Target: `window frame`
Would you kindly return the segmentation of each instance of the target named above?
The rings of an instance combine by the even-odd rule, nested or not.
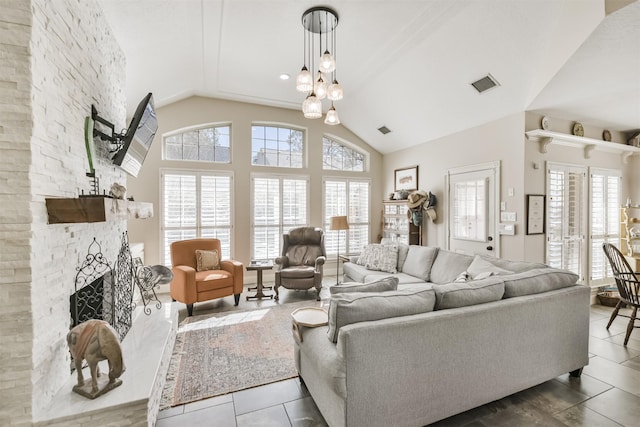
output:
[[[358,146],[350,142],[331,134],[323,134],[322,139],[322,170],[335,172],[337,171],[359,173],[365,173],[369,171],[369,165],[370,153]],[[339,169],[331,168],[325,168],[326,163],[324,153],[324,145],[325,139],[326,139],[351,151],[352,152],[357,153],[363,156],[362,167],[363,167],[362,171],[356,170]]]
[[[163,161],[190,162],[194,162],[208,164],[229,165],[233,163],[233,127],[232,122],[222,121],[224,122],[215,122],[195,125],[178,129],[162,134],[162,151],[161,155]],[[167,138],[178,135],[182,135],[189,132],[198,131],[206,129],[212,129],[220,127],[229,127],[229,161],[225,162],[212,160],[192,159],[171,159],[167,158]]]
[[[171,168],[161,168],[159,171],[159,200],[160,207],[159,230],[160,241],[159,248],[159,259],[163,265],[171,266],[170,257],[165,260],[165,254],[170,253],[169,247],[165,247],[165,232],[168,228],[164,225],[166,220],[165,215],[166,202],[165,199],[165,175],[192,175],[196,177],[196,226],[195,224],[196,237],[202,236],[202,229],[225,228],[229,228],[229,257],[235,260],[235,187],[234,172],[226,170],[181,169]],[[225,176],[230,178],[229,187],[230,193],[229,204],[229,213],[230,223],[228,227],[224,226],[206,227],[202,227],[201,208],[202,201],[201,184],[201,180],[202,176]],[[171,230],[186,230],[193,229],[193,227],[171,227]]]
[[[594,249],[594,240],[597,239],[607,243],[611,243],[620,249],[620,241],[621,235],[620,230],[621,224],[620,211],[622,191],[622,172],[620,169],[593,167],[589,167],[588,194],[589,206],[593,207],[589,210],[588,233],[589,242],[587,246],[588,256],[588,271],[589,285],[595,287],[607,284],[611,284],[614,279],[613,274],[608,261],[605,256],[601,247]],[[608,192],[606,180],[611,177],[617,178],[618,182],[617,187],[617,202],[615,207],[614,222],[616,226],[613,233],[608,233],[604,235],[595,235],[593,231],[595,215],[593,214],[594,198],[594,190],[593,179],[594,175],[605,176],[605,201],[608,200]],[[600,256],[600,262],[605,263],[604,277],[596,279],[593,278],[594,256]],[[605,227],[608,228],[610,207],[607,203],[603,210]]]
[[[276,122],[267,122],[253,121],[250,126],[250,163],[251,167],[265,168],[279,168],[284,170],[299,171],[308,168],[308,132],[307,128],[288,123]],[[253,161],[253,135],[254,127],[269,127],[277,129],[286,129],[292,131],[297,131],[302,133],[302,142],[301,167],[283,166],[279,164],[275,165],[255,164]]]
[[[338,212],[338,215],[346,215],[350,228],[346,233],[346,238],[342,239],[342,235],[340,235],[341,238],[340,254],[351,253],[359,253],[362,248],[356,249],[352,247],[350,251],[351,231],[352,227],[359,226],[365,226],[367,236],[365,244],[371,243],[371,216],[372,212],[371,208],[372,198],[372,179],[363,177],[348,177],[324,176],[322,180],[322,201],[323,205],[322,218],[322,225],[325,230],[325,242],[326,244],[332,233],[338,233],[339,231],[330,230],[330,218],[327,213],[326,190],[326,182],[343,182],[346,184],[347,192],[346,198],[347,202],[346,211]],[[349,196],[349,182],[365,183],[368,187],[367,217],[368,219],[367,223],[361,222],[353,222],[349,214],[349,208],[348,204]],[[337,252],[331,251],[329,245],[325,245],[328,259],[337,259]],[[344,242],[344,251],[341,249]]]
[[[257,228],[255,217],[256,206],[255,197],[255,179],[278,179],[280,196],[279,223],[277,224],[279,237],[278,249],[276,257],[281,255],[282,245],[283,241],[282,236],[286,230],[297,227],[308,227],[310,223],[310,176],[301,174],[267,173],[250,173],[250,198],[251,202],[250,217],[251,226],[250,235],[250,255],[252,260],[263,258],[256,257],[255,229]],[[306,185],[305,204],[306,220],[304,224],[283,224],[284,209],[282,209],[283,198],[282,197],[282,190],[283,180],[300,180],[304,181]],[[261,225],[259,227],[274,227],[277,225]],[[266,259],[271,259],[268,255]]]

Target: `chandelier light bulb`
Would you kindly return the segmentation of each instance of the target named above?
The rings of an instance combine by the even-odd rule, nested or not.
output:
[[[315,82],[314,89],[316,96],[319,100],[326,98],[327,94],[327,85],[324,79],[323,78],[321,73],[319,73],[318,76],[318,80]]]
[[[311,74],[305,66],[303,66],[300,72],[297,77],[296,82],[296,91],[308,93],[313,90],[313,78]]]
[[[326,50],[322,56],[320,58],[319,66],[319,70],[324,73],[330,73],[334,71],[336,67],[336,63],[335,60],[328,50]]]
[[[316,94],[312,92],[305,100],[302,105],[302,109],[305,116],[303,117],[313,119],[320,118],[322,115],[322,106],[321,101],[314,95]]]
[[[342,86],[336,81],[338,80],[334,80],[332,84],[328,86],[327,93],[327,98],[332,101],[337,101],[342,99],[343,97],[343,91]]]
[[[340,124],[340,120],[336,111],[333,105],[332,105],[328,112],[327,112],[324,123],[328,125],[335,125]]]

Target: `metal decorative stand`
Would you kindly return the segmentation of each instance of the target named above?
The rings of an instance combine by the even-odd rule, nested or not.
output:
[[[169,283],[173,277],[172,271],[163,265],[144,266],[140,258],[136,258],[134,261],[134,269],[136,281],[140,290],[141,297],[144,307],[144,312],[147,316],[151,314],[151,309],[148,305],[155,303],[157,310],[161,309],[162,305],[156,294],[156,289],[159,285]]]

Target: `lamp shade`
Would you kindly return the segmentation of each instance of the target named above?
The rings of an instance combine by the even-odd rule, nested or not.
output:
[[[331,221],[330,226],[330,230],[347,230],[349,229],[349,225],[347,220],[347,216],[335,216],[330,218]]]

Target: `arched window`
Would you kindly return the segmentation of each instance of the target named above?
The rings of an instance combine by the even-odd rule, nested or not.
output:
[[[344,144],[339,142],[332,138],[325,136],[323,138],[323,169],[326,170],[353,171],[360,172],[364,172],[365,168],[365,163],[366,155],[349,147]]]
[[[302,130],[293,128],[279,126],[265,125],[252,125],[252,165],[257,166],[265,166],[289,168],[304,168],[304,134]]]
[[[224,163],[231,163],[231,124],[222,124],[220,125],[208,125],[201,127],[185,129],[164,136],[164,160],[170,160],[203,161],[207,162]]]

